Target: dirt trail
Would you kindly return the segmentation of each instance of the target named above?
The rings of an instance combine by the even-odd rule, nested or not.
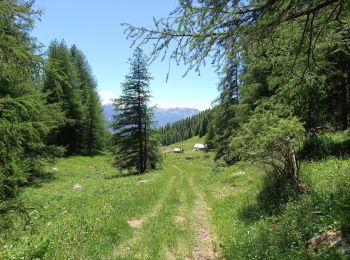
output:
[[[164,247],[166,259],[177,259],[180,257],[181,259],[208,260],[219,258],[219,253],[216,249],[215,244],[216,239],[214,235],[209,232],[209,222],[207,217],[208,211],[208,207],[201,193],[193,182],[191,176],[183,171],[182,169],[175,165],[171,166],[176,169],[181,176],[185,178],[195,195],[195,198],[193,210],[188,209],[193,212],[187,212],[180,206],[179,211],[180,215],[174,217],[174,224],[180,224],[192,216],[193,221],[191,225],[194,233],[194,247],[191,252],[190,247],[186,250],[180,242],[176,251],[171,251]],[[166,199],[169,195],[169,192],[178,175],[174,175],[170,179],[167,184],[165,191],[161,198],[151,210],[148,214],[138,219],[130,220],[130,223],[135,224],[133,237],[121,244],[116,246],[113,250],[112,255],[115,258],[123,258],[127,256],[132,249],[141,241],[144,230],[143,229],[144,224],[150,221],[159,214],[159,212],[163,207]],[[191,255],[191,257],[187,257],[186,255]]]
[[[146,222],[155,217],[161,209],[163,207],[165,199],[168,195],[171,185],[174,183],[176,176],[172,176],[170,180],[168,182],[167,187],[165,190],[165,194],[163,194],[161,198],[148,214],[138,219],[129,220],[128,223],[135,222],[140,223],[140,225],[136,227],[135,225],[135,228],[134,235],[128,240],[123,243],[120,244],[113,249],[112,256],[115,257],[121,257],[127,254],[129,250],[139,242],[142,237],[141,235],[142,231],[142,225]]]
[[[195,246],[192,255],[192,259],[199,260],[208,259],[216,259],[219,257],[219,253],[216,247],[215,239],[214,235],[210,233],[209,228],[209,224],[207,216],[208,207],[204,199],[202,194],[198,190],[193,183],[192,179],[190,177],[189,182],[193,188],[196,194],[196,198],[194,210],[194,217],[195,239]]]
[[[194,224],[195,240],[195,245],[192,254],[192,258],[187,258],[190,259],[201,260],[208,259],[206,260],[216,259],[219,257],[219,253],[216,248],[215,237],[210,233],[209,228],[209,224],[207,216],[208,207],[202,195],[199,190],[195,186],[191,177],[189,177],[188,181],[194,192],[196,197],[195,204],[193,211]],[[182,175],[184,171],[175,165],[172,166],[177,169]]]

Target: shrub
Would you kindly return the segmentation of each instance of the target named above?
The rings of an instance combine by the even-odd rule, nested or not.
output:
[[[295,117],[290,116],[285,118],[281,117],[277,112],[271,111],[260,111],[252,116],[247,123],[243,124],[238,132],[234,136],[231,141],[231,147],[232,153],[244,160],[259,160],[273,169],[274,172],[284,176],[295,184],[299,184],[299,163],[297,155],[303,145],[304,137],[304,128],[298,119]]]

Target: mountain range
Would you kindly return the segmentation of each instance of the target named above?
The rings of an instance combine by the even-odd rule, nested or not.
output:
[[[154,111],[154,118],[153,118],[155,125],[156,128],[164,126],[169,123],[173,123],[179,120],[196,115],[200,112],[198,109],[192,108],[181,108],[178,107],[174,108],[155,108]],[[106,104],[104,105],[103,106],[103,112],[106,119],[109,123],[112,121],[114,113],[113,106],[112,104]]]

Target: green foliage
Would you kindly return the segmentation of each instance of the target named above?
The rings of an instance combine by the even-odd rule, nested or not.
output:
[[[48,136],[64,119],[58,105],[49,105],[36,82],[40,82],[41,67],[44,62],[37,53],[39,49],[29,34],[39,12],[32,8],[32,2],[22,1],[9,1],[0,4],[0,75],[0,158],[0,200],[13,196],[16,192],[18,186],[28,182],[41,170],[43,163],[63,151],[47,144]]]
[[[127,169],[135,170],[139,173],[143,173],[150,168],[155,168],[159,161],[158,142],[154,137],[153,131],[151,130],[152,120],[152,110],[149,106],[150,98],[149,84],[151,77],[149,74],[147,64],[147,58],[141,49],[137,48],[134,53],[132,59],[130,59],[130,73],[126,76],[125,81],[122,85],[123,89],[122,94],[114,103],[115,111],[118,112],[114,119],[112,126],[114,131],[113,138],[114,147],[113,152],[115,165],[120,169]]]
[[[22,87],[18,84],[28,80],[28,77],[38,73],[43,61],[37,53],[38,47],[37,43],[31,38],[30,33],[36,21],[40,15],[40,11],[33,8],[33,1],[27,1],[9,0],[5,2],[3,0],[0,4],[0,82],[1,86],[0,91],[0,96],[4,96],[10,93],[13,95],[18,95]]]
[[[222,159],[228,164],[231,164],[238,159],[231,156],[230,153],[230,141],[234,133],[239,127],[241,123],[245,122],[250,113],[247,105],[243,104],[221,104],[213,108],[210,116],[209,125],[209,131],[206,140],[207,145],[210,149],[214,149],[216,152],[215,160]]]
[[[92,155],[100,152],[104,149],[106,137],[106,124],[103,117],[101,105],[96,88],[97,84],[92,74],[91,69],[84,55],[74,44],[70,50],[63,41],[59,43],[56,39],[49,45],[47,65],[45,69],[44,90],[47,94],[49,102],[53,104],[59,104],[65,114],[66,119],[64,124],[51,136],[51,143],[67,147],[68,153],[73,154],[78,153]]]
[[[267,100],[275,106],[288,107],[290,113],[300,119],[307,132],[330,124],[335,129],[346,129],[349,124],[350,80],[349,56],[350,50],[348,38],[350,5],[344,0],[329,1],[319,0],[305,3],[301,1],[237,1],[181,1],[171,16],[154,21],[154,28],[135,27],[125,24],[128,37],[142,44],[155,40],[152,56],[155,60],[162,52],[171,53],[170,58],[178,63],[183,62],[191,69],[200,70],[200,66],[205,64],[206,58],[211,57],[221,73],[221,80],[219,84],[220,95],[218,105],[212,115],[207,142],[209,147],[217,149],[216,159],[222,158],[228,163],[233,163],[236,159],[230,153],[229,144],[232,136],[237,128],[246,123],[252,113],[258,113],[255,109]],[[176,133],[167,138],[173,138]],[[184,140],[179,137],[174,140]]]
[[[205,110],[194,116],[183,119],[171,124],[167,124],[166,126],[162,127],[158,130],[161,136],[161,145],[169,145],[189,139],[195,136],[202,137],[206,135],[208,131],[209,117],[211,110]]]
[[[235,134],[231,141],[231,151],[234,157],[246,160],[259,160],[271,167],[272,167],[275,172],[289,178],[297,184],[298,180],[299,168],[297,156],[299,151],[302,147],[304,138],[304,128],[300,122],[296,117],[282,118],[279,113],[268,110],[269,111],[260,111],[252,115],[247,123],[243,124]]]
[[[207,57],[212,58],[212,62],[220,66],[225,65],[228,57],[238,58],[241,51],[247,48],[253,43],[259,43],[274,36],[274,34],[281,26],[300,23],[303,28],[298,35],[300,44],[298,48],[299,52],[306,56],[312,51],[312,47],[329,24],[337,26],[347,25],[349,21],[347,16],[350,6],[346,0],[338,0],[332,1],[318,0],[310,2],[298,1],[289,2],[268,0],[264,1],[246,0],[233,1],[228,0],[218,1],[181,1],[169,17],[154,20],[154,28],[136,27],[125,23],[127,37],[132,39],[134,44],[138,43],[145,44],[151,42],[153,46],[152,57],[155,58],[164,54],[170,54],[170,58],[179,63],[184,62],[191,69],[199,70],[201,65],[205,65]],[[169,46],[173,47],[170,51]]]
[[[83,143],[82,147],[85,154],[90,155],[100,153],[104,148],[106,144],[107,132],[106,123],[103,114],[102,106],[97,91],[97,84],[94,78],[89,64],[84,54],[74,45],[71,48],[71,55],[78,72],[78,84],[81,91],[81,98],[83,101],[83,122],[82,135]]]
[[[48,102],[53,103],[60,103],[61,106],[66,118],[66,123],[59,128],[52,137],[52,143],[58,145],[66,147],[69,153],[77,153],[82,151],[82,140],[83,118],[83,106],[79,88],[78,85],[78,75],[77,70],[71,58],[69,50],[64,42],[54,41],[49,45],[47,66],[45,75],[44,90],[48,95]]]
[[[84,153],[88,155],[92,155],[97,154],[104,150],[107,142],[107,124],[103,116],[103,112],[101,103],[98,94],[95,90],[91,90],[84,105],[83,131],[83,149]]]
[[[14,195],[18,185],[26,183],[34,175],[39,171],[47,159],[51,159],[53,155],[60,152],[53,147],[46,145],[48,135],[57,125],[60,118],[59,110],[57,106],[50,106],[45,104],[44,97],[38,93],[34,94],[16,98],[5,97],[0,99],[0,134],[2,137],[0,143],[0,159],[1,163],[0,172],[0,194],[1,198]]]
[[[348,159],[332,159],[316,162],[301,162],[300,178],[307,186],[309,191],[305,193],[296,193],[294,188],[289,183],[263,172],[263,166],[259,163],[250,163],[241,162],[226,168],[218,173],[212,173],[208,170],[194,176],[194,180],[205,195],[211,211],[211,220],[215,227],[222,251],[222,256],[228,259],[286,259],[348,259],[350,251],[341,254],[341,250],[330,249],[323,252],[309,253],[308,248],[308,241],[314,236],[330,230],[337,230],[342,232],[343,239],[349,238],[349,191],[350,177],[348,173],[350,165]]]

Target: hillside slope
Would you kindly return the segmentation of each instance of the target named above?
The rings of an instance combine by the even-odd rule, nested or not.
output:
[[[204,141],[197,137],[162,149],[165,156],[163,169],[144,175],[129,176],[117,171],[110,165],[108,156],[61,158],[56,165],[47,167],[47,173],[36,180],[34,185],[22,188],[19,196],[16,200],[1,204],[0,226],[2,231],[0,235],[0,259],[39,258],[55,259],[72,258],[108,259],[121,258],[180,259],[189,258],[197,259],[223,257],[227,259],[259,259],[263,256],[268,259],[293,259],[321,258],[336,259],[349,257],[348,247],[339,242],[338,246],[345,251],[341,253],[335,249],[327,250],[318,248],[308,251],[309,240],[316,235],[334,232],[344,241],[349,238],[350,178],[350,159],[329,159],[319,162],[302,163],[302,178],[308,188],[308,192],[297,196],[286,187],[282,187],[267,176],[260,164],[243,163],[227,168],[213,163],[211,154],[193,150],[194,143]],[[186,151],[182,154],[171,153],[173,147],[183,147]],[[3,210],[11,206],[11,210]]]

